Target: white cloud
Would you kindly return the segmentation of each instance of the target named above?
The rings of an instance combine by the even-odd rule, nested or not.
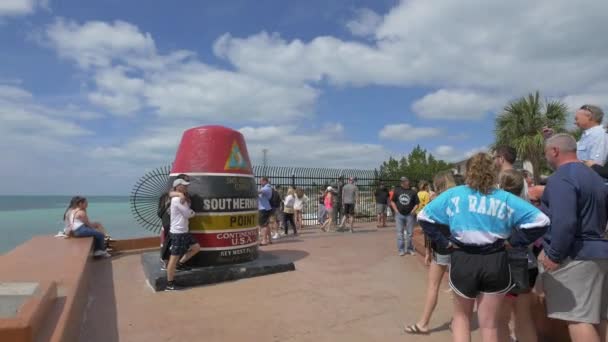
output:
[[[412,110],[421,118],[433,119],[472,120],[484,118],[488,112],[497,110],[500,106],[504,104],[505,98],[498,96],[479,93],[467,90],[455,89],[442,89],[432,93],[428,94],[413,103]]]
[[[277,82],[317,82],[326,79],[330,84],[349,85],[419,86],[443,89],[454,101],[466,94],[452,114],[429,104],[422,108],[435,115],[480,117],[483,111],[471,109],[471,99],[483,100],[481,110],[494,109],[496,104],[495,93],[500,99],[515,97],[540,88],[546,96],[583,92],[608,92],[608,87],[603,83],[608,72],[608,44],[589,49],[598,35],[608,34],[608,28],[600,14],[608,12],[608,2],[594,2],[582,7],[572,1],[562,0],[532,3],[522,0],[507,2],[483,2],[468,0],[455,2],[448,0],[435,1],[414,0],[401,2],[386,14],[374,32],[374,42],[367,43],[345,40],[329,36],[320,36],[308,41],[282,39],[279,34],[263,32],[242,38],[226,34],[217,40],[214,49],[216,55],[229,61],[241,72]],[[526,15],[521,15],[521,8],[526,8]],[[481,98],[476,98],[470,93],[477,93]]]
[[[417,140],[423,138],[431,137],[439,135],[442,131],[438,128],[426,127],[415,127],[409,124],[391,124],[383,127],[379,133],[379,137],[383,139],[397,140],[404,141],[412,141]]]
[[[48,27],[47,36],[51,43],[56,49],[59,55],[65,58],[73,59],[83,68],[110,66],[113,60],[127,56],[145,58],[155,55],[156,48],[154,42],[149,33],[141,33],[137,27],[127,22],[119,21],[112,23],[93,21],[80,25],[75,22],[60,19]]]
[[[31,14],[39,7],[44,8],[48,8],[48,0],[2,0],[0,3],[0,16],[19,16]]]
[[[61,57],[75,61],[79,67],[92,73],[95,88],[87,96],[91,102],[107,109],[118,116],[133,114],[149,108],[164,118],[180,118],[228,122],[254,122],[285,121],[310,115],[320,91],[306,84],[282,84],[261,79],[245,74],[216,68],[199,61],[193,52],[179,50],[163,55],[158,53],[155,43],[150,34],[141,32],[135,25],[120,21],[110,23],[94,21],[81,24],[72,21],[58,20],[47,28],[48,41]]]
[[[87,135],[93,133],[70,120],[66,120],[65,116],[69,116],[69,111],[73,111],[77,108],[69,107],[67,112],[62,113],[63,118],[58,114],[62,112],[61,108],[56,108],[43,106],[34,102],[33,97],[29,92],[19,87],[14,86],[0,85],[0,121],[2,124],[0,127],[0,142],[5,143],[2,145],[10,145],[11,142],[18,141],[22,142],[27,141],[32,144],[43,146],[51,140],[58,138],[66,138]]]
[[[441,145],[437,147],[436,146],[435,153],[437,156],[442,158],[451,156],[455,151],[454,147],[447,145]]]
[[[245,137],[246,141],[259,141],[272,142],[272,140],[277,139],[281,137],[287,135],[291,135],[295,131],[296,127],[294,126],[271,126],[255,127],[248,126],[238,129]]]
[[[254,163],[261,163],[264,148],[266,149],[269,165],[305,166],[312,167],[355,168],[370,169],[376,167],[389,157],[390,153],[381,144],[368,144],[347,140],[338,135],[321,132],[300,132],[296,131],[289,134],[281,134],[265,141],[247,140],[250,157]],[[246,140],[249,135],[245,134]]]
[[[375,12],[367,8],[363,8],[356,11],[356,17],[346,23],[346,27],[353,35],[365,37],[373,35],[378,27],[382,21],[382,17]]]
[[[488,152],[489,149],[488,146],[481,146],[477,147],[470,149],[464,153],[464,158],[461,159],[466,159],[471,157],[476,154],[482,152]]]
[[[325,123],[322,128],[320,132],[327,134],[334,134],[339,135],[343,134],[344,130],[344,126],[340,123]]]

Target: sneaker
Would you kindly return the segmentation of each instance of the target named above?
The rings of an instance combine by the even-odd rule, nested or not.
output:
[[[272,239],[275,240],[279,239],[280,237],[279,233],[275,233],[272,235]]]
[[[404,256],[405,254],[405,252],[404,251],[400,251],[399,254],[399,256]]]
[[[176,270],[179,271],[190,271],[192,268],[183,264],[179,263],[178,263],[176,267]]]
[[[408,250],[408,254],[413,256],[417,254],[414,250],[410,250],[409,252]]]
[[[165,291],[178,291],[183,289],[183,288],[175,284],[175,282],[171,282],[169,283],[168,283],[165,289]]]
[[[93,253],[94,258],[95,257],[102,258],[107,258],[112,256],[106,251],[104,250],[98,250]]]

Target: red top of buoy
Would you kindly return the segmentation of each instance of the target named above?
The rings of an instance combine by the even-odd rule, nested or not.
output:
[[[252,174],[252,168],[244,138],[240,132],[223,126],[211,125],[209,126],[202,126],[189,129],[184,132],[176,154],[175,160],[171,172],[172,174],[181,173],[205,173]]]

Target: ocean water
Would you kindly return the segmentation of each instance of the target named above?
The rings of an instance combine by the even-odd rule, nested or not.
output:
[[[0,196],[0,231],[2,235],[0,242],[0,254],[5,253],[36,235],[54,235],[63,229],[63,215],[71,197],[67,196]],[[89,205],[87,210],[90,220],[100,222],[104,225],[113,238],[130,238],[154,235],[139,225],[131,213],[128,196],[93,196],[88,197]]]

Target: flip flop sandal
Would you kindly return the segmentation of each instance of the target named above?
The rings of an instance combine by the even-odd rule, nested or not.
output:
[[[418,335],[428,335],[429,333],[429,331],[424,331],[420,329],[417,325],[418,324],[413,324],[415,325],[410,325],[405,328],[405,332],[409,334]]]

